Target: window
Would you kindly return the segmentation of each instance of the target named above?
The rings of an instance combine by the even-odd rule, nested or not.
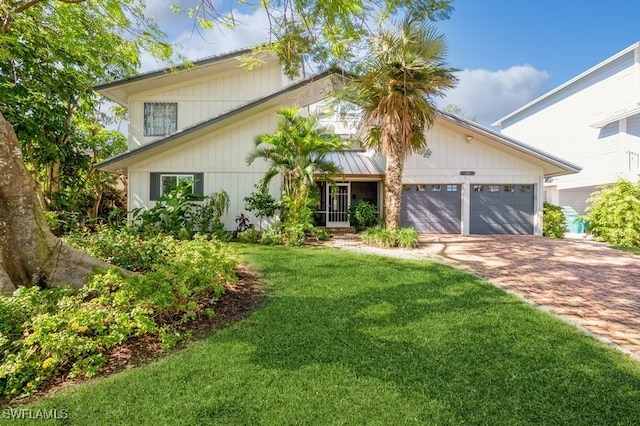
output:
[[[191,184],[191,189],[193,193],[194,189],[194,174],[185,175],[181,175],[163,174],[160,178],[161,183],[160,190],[160,196],[161,196],[176,189],[179,183],[186,182]]]
[[[426,187],[427,189],[426,185],[418,185],[417,184],[416,189],[418,192],[423,192],[427,190]]]
[[[161,197],[162,195],[175,189],[180,182],[193,182],[192,189],[195,194],[204,195],[203,173],[192,173],[186,172],[174,173],[169,172],[165,173],[150,173],[150,200],[154,201]]]
[[[457,192],[458,190],[458,186],[456,185],[447,185],[446,187],[446,191],[449,192]]]
[[[504,185],[504,192],[508,192],[511,193],[515,192],[515,190],[514,185]]]
[[[144,102],[144,136],[165,136],[177,131],[177,103],[163,102]]]
[[[476,192],[483,192],[484,188],[483,189],[483,185],[473,185],[473,191]]]
[[[432,192],[441,192],[442,190],[442,185],[434,185],[430,186],[432,187]]]
[[[520,192],[523,193],[527,193],[531,192],[531,185],[520,185]]]
[[[496,193],[494,192],[499,192],[499,185],[489,185],[489,192]]]

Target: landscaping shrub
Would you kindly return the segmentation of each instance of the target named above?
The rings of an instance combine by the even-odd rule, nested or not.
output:
[[[330,234],[328,230],[325,228],[315,227],[311,230],[310,235],[320,241],[328,241],[330,238]]]
[[[174,190],[162,195],[151,209],[138,208],[132,211],[134,222],[140,232],[150,237],[159,233],[167,234],[182,239],[190,239],[196,234],[211,235],[223,241],[231,239],[231,233],[225,231],[221,218],[228,210],[229,204],[229,195],[223,190],[205,197],[192,192],[193,182],[182,181]]]
[[[615,183],[602,188],[592,194],[589,200],[592,204],[584,221],[589,222],[588,231],[594,235],[596,239],[616,245],[627,247],[640,247],[640,182],[634,183],[627,180],[619,180]]]
[[[262,220],[264,217],[268,218],[274,216],[278,210],[279,206],[275,199],[269,194],[268,189],[262,180],[255,184],[255,190],[248,196],[244,198],[245,208],[250,211],[256,212],[256,215],[259,219],[259,230],[262,231]]]
[[[111,264],[134,272],[144,272],[152,270],[153,266],[168,262],[177,250],[177,242],[172,236],[155,235],[146,238],[139,234],[137,229],[131,226],[119,229],[104,226],[99,228],[94,232],[75,232],[68,236],[66,240],[71,245]]]
[[[260,240],[260,233],[257,229],[250,228],[237,234],[237,237],[240,242],[249,243],[258,243]]]
[[[567,224],[566,219],[561,207],[545,202],[544,201],[543,210],[543,236],[547,237],[560,239],[564,238],[565,233],[569,231]]]
[[[419,243],[418,238],[418,232],[414,228],[406,227],[396,229],[396,234],[397,246],[405,248],[413,248],[417,247]]]
[[[13,297],[0,296],[0,399],[30,394],[54,375],[92,376],[105,364],[108,350],[124,342],[131,337],[149,334],[157,336],[165,346],[172,346],[186,336],[175,327],[200,315],[212,315],[209,305],[221,296],[225,284],[234,282],[236,262],[221,243],[200,238],[175,245],[167,258],[151,267],[152,272],[125,276],[116,268],[94,274],[85,287],[76,292],[70,288],[41,290],[37,287],[19,289]]]
[[[361,237],[364,242],[369,245],[376,245],[386,247],[403,247],[410,248],[418,246],[418,234],[415,229],[406,227],[398,228],[393,231],[388,229],[381,225],[378,225],[365,230],[361,233]]]
[[[349,206],[348,213],[349,224],[355,228],[356,232],[360,232],[367,228],[375,226],[379,223],[379,215],[375,206],[371,203],[365,200],[361,200]]]
[[[300,246],[304,243],[307,233],[307,232],[311,232],[312,227],[310,223],[298,222],[281,222],[278,227],[280,232],[283,244],[289,246]]]
[[[261,235],[261,243],[267,245],[283,245],[283,240],[282,235],[277,231],[272,229],[264,231]]]

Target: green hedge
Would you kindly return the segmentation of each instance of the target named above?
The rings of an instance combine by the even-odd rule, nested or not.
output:
[[[592,204],[589,212],[585,219],[589,224],[588,231],[598,239],[616,245],[626,247],[640,247],[640,182],[633,183],[627,180],[620,180],[613,184],[602,188],[592,194],[589,200]]]
[[[562,239],[569,230],[566,219],[561,207],[545,202],[544,201],[543,210],[543,236],[553,238]]]

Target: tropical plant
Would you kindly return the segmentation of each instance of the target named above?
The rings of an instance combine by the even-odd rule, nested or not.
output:
[[[364,200],[361,200],[350,205],[348,211],[349,224],[355,228],[356,232],[360,232],[367,228],[377,225],[379,221],[379,215],[376,206],[369,202]]]
[[[635,183],[621,179],[611,185],[603,187],[593,193],[589,199],[591,205],[585,220],[588,224],[588,232],[592,233],[597,239],[616,245],[628,247],[640,247],[640,182]]]
[[[222,216],[228,211],[229,203],[229,196],[224,190],[205,196],[193,193],[192,187],[195,182],[189,181],[180,181],[175,189],[165,193],[159,198],[151,209],[137,208],[132,211],[134,222],[141,232],[150,235],[158,233],[164,233],[180,238],[192,238],[195,234],[212,235],[224,240],[229,238],[221,220]]]
[[[228,193],[222,189],[203,198],[203,202],[199,203],[194,206],[194,223],[186,224],[192,232],[207,235],[214,235],[221,239],[226,239],[222,217],[228,212],[230,201]]]
[[[248,196],[244,198],[245,203],[245,207],[247,210],[255,212],[259,219],[259,230],[262,231],[262,220],[264,217],[268,218],[274,216],[278,208],[278,204],[268,191],[268,188],[260,180],[255,186],[255,190]]]
[[[253,228],[253,226],[250,222],[249,218],[243,213],[239,213],[241,214],[237,216],[235,220],[236,224],[236,228],[235,232],[236,234],[247,230]]]
[[[564,238],[564,236],[569,230],[566,219],[561,207],[544,201],[543,210],[543,236],[560,239]]]
[[[180,181],[175,189],[165,193],[159,198],[151,209],[139,208],[133,210],[132,215],[135,223],[139,226],[140,230],[151,234],[160,232],[175,235],[179,233],[183,230],[188,230],[189,225],[194,219],[194,211],[198,201],[202,201],[205,198],[201,195],[193,193],[192,188],[193,182],[187,181]]]
[[[433,124],[436,114],[433,98],[442,95],[443,91],[456,85],[455,69],[446,67],[444,63],[447,47],[444,36],[438,34],[434,27],[424,22],[406,18],[399,25],[398,29],[382,29],[378,35],[370,39],[368,45],[368,59],[364,65],[365,71],[354,79],[345,90],[344,97],[362,108],[362,122],[364,133],[363,144],[386,156],[384,196],[386,228],[395,229],[400,223],[402,176],[405,159],[413,153],[425,147],[427,143],[425,131]]]
[[[259,158],[266,160],[268,164],[268,169],[262,182],[263,190],[275,176],[281,175],[283,179],[282,197],[283,211],[282,219],[290,235],[285,240],[297,244],[300,235],[310,231],[313,226],[313,208],[318,203],[316,181],[332,182],[331,177],[342,173],[328,158],[329,153],[342,151],[346,146],[340,138],[317,125],[317,119],[311,116],[305,117],[299,116],[296,109],[284,108],[278,111],[281,120],[276,131],[271,134],[263,134],[255,137],[255,148],[247,155],[247,163],[250,165]]]

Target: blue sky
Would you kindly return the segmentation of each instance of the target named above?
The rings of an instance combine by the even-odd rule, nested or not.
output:
[[[468,117],[475,117],[482,125],[487,125],[550,90],[567,81],[640,40],[640,2],[629,0],[537,0],[454,0],[454,10],[450,20],[436,23],[439,30],[446,36],[449,46],[448,64],[459,69],[460,85],[439,102],[440,107],[451,103],[460,107]],[[181,45],[180,51],[191,60],[264,42],[268,35],[268,23],[263,12],[245,7],[236,16],[240,22],[234,31],[215,29],[201,36],[193,33],[193,23],[185,16],[177,16],[169,11],[169,5],[176,3],[186,8],[196,0],[155,0],[148,2],[149,12],[157,16],[159,25],[171,39]],[[143,62],[146,69],[159,67],[149,57]]]

